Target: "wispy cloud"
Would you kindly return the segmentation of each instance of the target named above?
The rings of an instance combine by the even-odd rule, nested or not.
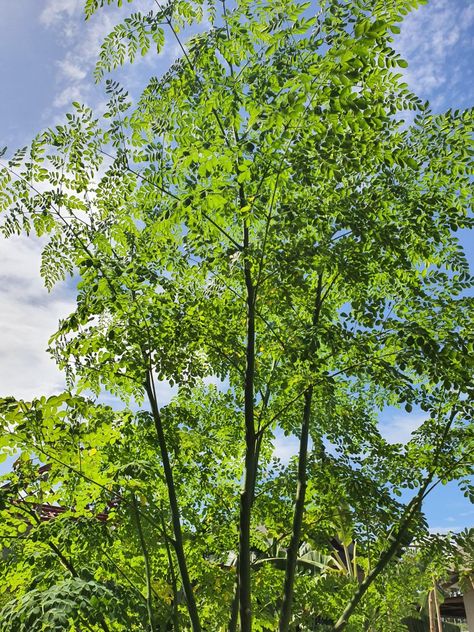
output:
[[[460,526],[452,526],[448,527],[444,526],[435,526],[429,528],[429,532],[435,535],[446,535],[450,533],[456,533],[462,531],[464,527]]]
[[[81,11],[83,3],[82,0],[47,0],[45,6],[40,14],[40,22],[48,27],[53,26],[64,25],[66,20],[70,19],[73,16]]]
[[[0,273],[0,326],[2,333],[0,340],[0,383],[2,387],[2,395],[11,395],[19,398],[30,399],[36,396],[53,394],[64,387],[64,378],[46,352],[49,337],[57,328],[58,319],[71,313],[74,306],[72,299],[64,289],[59,289],[50,294],[45,290],[39,275],[41,245],[38,240],[24,237],[14,237],[1,241],[1,253],[2,265]]]
[[[68,58],[63,60],[58,62],[57,64],[60,72],[63,77],[71,81],[81,81],[86,77],[87,73],[85,69],[75,62]]]
[[[411,63],[405,73],[406,81],[415,92],[425,99],[429,99],[435,109],[452,106],[453,100],[458,102],[458,107],[468,106],[474,95],[474,89],[472,79],[472,54],[474,15],[474,4],[466,0],[433,0],[412,13],[406,18],[402,26],[401,33],[396,39],[396,47],[400,54]]]
[[[92,71],[102,42],[105,37],[112,29],[115,23],[112,19],[113,12],[100,11],[88,22],[84,24],[83,5],[82,0],[48,0],[39,17],[40,25],[54,33],[63,52],[63,57],[55,60],[57,91],[52,100],[52,108],[45,113],[45,120],[54,120],[57,111],[67,108],[73,100],[93,106],[101,99],[101,91],[95,88],[92,77]]]
[[[468,511],[463,511],[458,514],[459,517],[463,517],[474,516],[474,509],[472,509]]]
[[[103,88],[94,85],[92,73],[99,54],[100,48],[105,38],[121,20],[129,14],[131,10],[127,2],[125,7],[105,7],[98,11],[86,22],[83,11],[83,0],[47,0],[46,4],[39,16],[39,22],[42,27],[54,33],[57,40],[63,51],[63,57],[55,60],[57,91],[52,100],[52,109],[45,113],[45,119],[49,122],[56,119],[57,111],[63,111],[73,101],[79,101],[95,108],[103,101]],[[153,70],[156,71],[156,56],[151,56],[137,59],[132,70],[125,66],[120,75],[127,87],[132,89],[143,84],[149,73],[137,73],[137,65],[154,66]],[[174,41],[170,38],[160,56],[160,62],[166,65],[180,53]],[[142,10],[148,12],[150,8],[149,0],[135,0],[133,7],[134,12]]]
[[[30,400],[35,397],[46,396],[62,391],[65,386],[64,374],[59,371],[54,361],[46,352],[49,337],[57,330],[58,321],[72,312],[76,307],[75,292],[65,284],[59,285],[49,294],[42,282],[39,271],[43,244],[37,239],[23,236],[0,240],[0,253],[2,264],[0,273],[0,327],[2,334],[0,338],[0,373],[1,395]],[[158,401],[161,406],[168,404],[177,391],[177,386],[171,387],[168,382],[156,380],[156,388]],[[105,403],[119,405],[119,399],[106,393],[100,400]],[[223,385],[217,378],[209,378],[206,382]]]
[[[426,414],[422,413],[418,414],[409,414],[397,413],[379,425],[379,429],[382,436],[390,443],[405,443],[410,440],[412,434],[426,419]]]

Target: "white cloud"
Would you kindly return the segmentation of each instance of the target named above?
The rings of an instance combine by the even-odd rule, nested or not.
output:
[[[67,79],[74,81],[80,81],[85,78],[87,74],[85,70],[78,65],[78,64],[71,60],[70,55],[64,60],[58,62],[58,66],[62,75]]]
[[[54,34],[57,42],[62,48],[64,52],[63,57],[54,61],[57,68],[56,80],[57,90],[51,101],[52,109],[45,112],[45,119],[49,122],[56,119],[54,110],[67,110],[73,100],[93,106],[102,99],[101,90],[95,91],[92,73],[100,48],[101,43],[120,18],[120,12],[100,10],[85,23],[83,11],[84,7],[83,0],[48,0],[39,18],[40,24]]]
[[[46,5],[40,15],[40,22],[46,26],[49,27],[57,25],[63,22],[65,18],[70,18],[75,14],[81,12],[83,4],[82,0],[47,0]]]
[[[67,284],[61,283],[50,293],[45,289],[40,275],[41,252],[43,245],[39,239],[23,236],[14,236],[8,239],[0,238],[0,332],[0,396],[11,396],[28,400],[43,395],[47,396],[62,391],[65,386],[64,374],[60,372],[47,351],[49,337],[57,330],[58,321],[72,312],[75,308],[74,291],[67,288]],[[157,381],[155,385],[160,406],[166,405],[177,392],[177,386],[171,387],[167,382]],[[108,403],[117,402],[116,398],[104,394],[104,400]]]
[[[453,96],[460,101],[459,107],[463,107],[468,82],[464,76],[469,66],[469,50],[472,55],[472,27],[474,23],[474,6],[463,0],[433,0],[426,5],[408,15],[402,25],[401,34],[396,38],[395,45],[402,56],[410,62],[408,69],[404,72],[406,81],[415,92],[424,99],[428,98],[436,110],[452,105]]]
[[[2,263],[0,271],[0,320],[1,335],[0,340],[0,380],[2,396],[11,395],[19,398],[30,399],[35,396],[52,394],[63,389],[65,380],[53,361],[46,352],[49,336],[56,330],[58,319],[70,313],[74,307],[72,299],[63,290],[59,289],[49,294],[43,286],[39,273],[41,245],[38,240],[25,237],[14,237],[0,240],[0,259]]]
[[[388,420],[379,425],[379,429],[382,436],[390,443],[405,443],[410,440],[412,432],[413,432],[426,420],[426,416],[424,413],[416,414],[407,414],[397,413]]]
[[[53,105],[58,108],[68,106],[74,101],[84,102],[88,90],[86,85],[80,84],[67,85],[61,92],[59,92],[56,96],[53,101]]]
[[[408,15],[401,27],[401,34],[395,38],[395,47],[402,56],[409,61],[409,67],[404,73],[406,81],[415,92],[424,99],[428,98],[436,109],[444,107],[454,96],[462,101],[466,91],[466,81],[465,72],[469,65],[466,59],[466,53],[472,52],[472,27],[474,23],[474,6],[462,0],[432,0],[431,2]]]
[[[464,527],[460,526],[454,526],[456,527],[451,526],[449,527],[439,526],[429,527],[429,531],[431,534],[438,535],[446,535],[452,533],[456,533],[462,531]]]
[[[130,13],[131,9],[127,2],[121,9],[116,6],[103,8],[84,21],[83,0],[48,0],[39,18],[40,25],[54,34],[56,41],[63,50],[63,57],[55,60],[57,92],[52,99],[52,108],[44,113],[44,118],[47,124],[56,119],[56,111],[64,111],[73,100],[85,103],[94,108],[103,101],[103,87],[94,87],[93,70],[98,57],[101,45],[106,37],[120,21]],[[149,66],[153,65],[156,72],[156,56],[151,54],[146,57],[136,59],[133,69],[122,71],[121,78],[126,77],[125,83],[133,90],[141,87],[148,74],[137,72],[137,66],[141,64]],[[174,50],[175,44],[171,36],[159,57],[167,66],[176,55]],[[132,10],[148,12],[150,8],[149,0],[135,0]]]

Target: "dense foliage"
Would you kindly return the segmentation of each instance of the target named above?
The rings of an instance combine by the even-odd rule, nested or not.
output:
[[[0,630],[343,630],[400,630],[401,619],[416,611],[420,591],[431,590],[440,543],[428,533],[421,508],[425,496],[439,483],[456,480],[471,494],[472,452],[472,278],[454,231],[471,227],[472,111],[433,114],[404,84],[399,69],[407,65],[390,46],[404,14],[421,3],[416,0],[322,0],[318,6],[293,0],[237,0],[232,3],[174,0],[128,16],[104,41],[95,73],[98,80],[125,61],[175,43],[181,52],[164,76],[152,78],[135,104],[115,81],[107,80],[108,108],[102,120],[78,102],[63,124],[48,130],[4,164],[0,177],[3,234],[28,233],[45,238],[42,273],[48,288],[71,275],[77,294],[76,310],[60,322],[49,349],[68,379],[65,393],[26,402],[7,397],[1,401],[2,451],[19,457],[1,492],[1,537],[6,549],[0,569],[6,604],[0,616]],[[426,419],[406,445],[386,443],[378,429],[378,419],[387,406],[403,406],[408,414],[425,411]],[[274,457],[275,440],[283,434],[299,438],[299,453],[287,464]],[[177,389],[171,404],[162,405],[159,392],[163,379]],[[87,17],[113,1],[86,0]],[[416,541],[418,553],[403,554]]]

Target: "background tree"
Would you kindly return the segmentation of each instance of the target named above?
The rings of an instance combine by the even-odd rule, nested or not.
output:
[[[321,2],[316,15],[310,3],[240,0],[228,8],[223,2],[206,4],[207,28],[184,44],[178,31],[203,19],[203,6],[197,2],[156,3],[148,14],[133,13],[105,39],[97,65],[96,78],[173,37],[183,53],[163,77],[152,79],[134,106],[118,83],[107,81],[109,104],[103,122],[78,103],[64,124],[43,133],[4,166],[1,183],[5,236],[24,231],[47,236],[42,271],[48,288],[71,273],[77,282],[77,307],[51,338],[51,351],[67,375],[69,392],[61,400],[3,401],[3,425],[9,450],[21,449],[28,469],[28,455],[57,463],[46,481],[37,483],[33,474],[20,495],[11,497],[4,510],[19,530],[18,510],[38,484],[43,495],[71,509],[71,521],[115,503],[104,529],[113,541],[108,563],[97,549],[96,574],[111,573],[114,590],[136,588],[135,573],[124,572],[122,556],[132,556],[144,579],[132,625],[200,629],[293,629],[307,619],[307,605],[325,594],[324,583],[298,572],[298,556],[302,541],[324,548],[337,533],[358,543],[363,579],[353,573],[341,583],[341,599],[330,613],[334,631],[345,628],[365,597],[380,584],[394,559],[416,534],[425,531],[421,504],[433,486],[471,473],[472,301],[465,294],[473,282],[454,230],[469,227],[472,112],[434,114],[401,81],[397,68],[407,65],[390,47],[403,14],[420,4],[414,0]],[[426,420],[407,446],[386,444],[376,428],[378,415],[387,405],[404,405],[409,414],[415,406],[426,412]],[[299,456],[286,467],[271,458],[276,429],[299,436]],[[266,549],[271,536],[287,550],[284,568],[255,563],[255,556]],[[156,386],[160,379],[178,387],[178,396],[169,406],[161,407]],[[117,412],[80,396],[105,392],[117,398]],[[87,553],[72,577],[79,580],[96,558]],[[120,614],[92,625],[131,626]],[[406,506],[394,498],[406,488],[415,490]],[[105,3],[86,1],[87,17]],[[57,584],[57,576],[46,579],[45,590]]]

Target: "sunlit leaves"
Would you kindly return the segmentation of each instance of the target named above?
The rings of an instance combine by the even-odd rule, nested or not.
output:
[[[49,289],[70,274],[77,286],[76,305],[51,337],[50,351],[67,376],[71,394],[29,403],[3,400],[4,454],[22,454],[10,478],[10,492],[2,497],[5,537],[22,536],[18,570],[5,573],[11,590],[22,587],[15,608],[22,610],[32,579],[26,565],[36,537],[52,574],[41,578],[41,596],[64,582],[64,570],[47,541],[66,551],[100,583],[99,594],[109,580],[139,592],[133,616],[141,617],[144,586],[141,551],[130,503],[136,497],[150,550],[154,606],[163,621],[188,625],[174,558],[169,499],[155,433],[155,422],[144,401],[146,379],[151,375],[175,396],[160,412],[181,510],[186,555],[205,630],[226,627],[233,597],[238,505],[244,453],[243,409],[246,365],[246,269],[255,283],[255,407],[260,461],[253,508],[252,547],[261,557],[275,540],[286,549],[297,477],[295,459],[273,460],[276,437],[299,437],[304,394],[313,388],[307,498],[301,538],[326,553],[331,539],[357,540],[359,565],[366,573],[402,521],[405,508],[397,498],[407,489],[419,489],[429,472],[443,482],[470,474],[462,455],[471,447],[472,301],[466,295],[473,282],[455,231],[471,227],[472,112],[451,112],[436,116],[407,88],[399,69],[407,67],[390,46],[401,16],[420,2],[322,2],[317,16],[309,3],[240,1],[225,8],[219,3],[208,7],[211,30],[202,25],[180,49],[182,54],[162,77],[153,77],[136,104],[113,78],[104,85],[109,102],[102,122],[77,102],[64,121],[15,154],[0,174],[4,234],[33,233],[45,239],[41,272]],[[203,17],[201,4],[183,1],[126,17],[106,39],[99,56],[96,79],[142,54],[159,53],[186,23],[196,27]],[[302,573],[297,580],[295,618],[302,624],[343,606],[355,589],[355,578],[327,572],[324,578]],[[275,564],[254,567],[255,626],[275,629],[282,572]],[[377,431],[378,412],[389,406],[403,407],[407,415],[427,414],[408,445],[388,444]],[[64,517],[28,531],[17,513],[21,496],[36,504],[39,496],[64,508]],[[376,615],[380,586],[374,586],[361,611],[383,629],[391,614]],[[86,523],[97,525],[100,514],[108,515],[102,530],[85,542]],[[410,528],[421,538],[427,537],[423,517],[416,515]],[[112,398],[113,408],[89,401],[78,394]],[[48,476],[38,479],[39,462],[51,465]],[[87,2],[88,17],[106,2]],[[382,576],[392,598],[396,591],[389,577]]]

